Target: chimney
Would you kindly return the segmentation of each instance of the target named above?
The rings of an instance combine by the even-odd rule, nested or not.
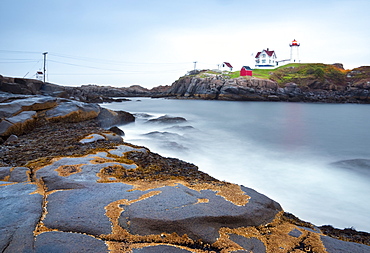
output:
[[[266,51],[269,51],[269,49],[268,47]]]

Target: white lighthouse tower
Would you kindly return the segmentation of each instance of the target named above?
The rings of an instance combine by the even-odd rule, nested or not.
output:
[[[293,63],[298,63],[300,62],[299,55],[299,49],[300,43],[299,43],[294,39],[290,45],[291,49],[290,56],[290,62]]]

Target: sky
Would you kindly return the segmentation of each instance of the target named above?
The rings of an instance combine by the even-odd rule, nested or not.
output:
[[[300,43],[299,54],[302,63],[343,63],[346,70],[370,64],[369,0],[327,0],[297,1],[222,0],[31,0],[0,0],[0,74],[4,76],[34,78],[37,70],[43,69],[44,57],[46,51],[46,81],[62,85],[77,86],[88,84],[107,85],[119,87],[126,87],[137,84],[147,88],[151,88],[160,85],[169,85],[192,69],[217,69],[220,63],[229,62],[237,71],[244,65],[253,67],[256,53],[265,49],[274,50],[279,61],[290,57],[290,44],[294,38]]]

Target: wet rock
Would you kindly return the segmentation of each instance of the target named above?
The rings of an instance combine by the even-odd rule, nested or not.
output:
[[[112,132],[103,132],[99,134],[92,134],[85,137],[81,140],[78,142],[82,143],[82,144],[95,142],[101,140],[106,140],[111,142],[122,143],[123,143],[123,138],[120,136]]]
[[[11,177],[10,176],[10,169],[13,167],[0,167],[0,180],[5,181],[7,181],[7,178]]]
[[[123,156],[128,152],[135,151],[137,153],[142,153],[146,154],[148,151],[147,149],[143,148],[136,148],[126,145],[119,145],[114,149],[109,151],[110,154],[118,156]]]
[[[11,102],[5,103],[0,103],[0,118],[13,116],[23,111],[37,111],[44,110],[52,108],[57,105],[57,103],[56,98],[45,96],[31,96],[31,97],[20,99],[15,100]]]
[[[370,246],[362,244],[360,244],[352,242],[347,242],[339,240],[326,236],[321,236],[321,239],[328,253],[343,253],[347,252],[356,253],[365,253],[370,252]]]
[[[166,132],[154,131],[143,135],[146,136],[153,138],[163,139],[170,140],[182,138],[182,136],[178,134],[169,132]]]
[[[145,235],[154,234],[165,232],[170,234],[174,232],[181,236],[186,234],[194,240],[202,239],[205,243],[214,243],[219,235],[217,230],[226,225],[231,228],[235,228],[245,226],[256,226],[270,222],[281,209],[278,204],[265,196],[245,187],[241,188],[247,195],[252,197],[247,204],[243,206],[238,206],[215,194],[215,192],[209,190],[195,191],[179,184],[175,187],[167,186],[160,188],[161,193],[150,198],[132,204],[124,207],[125,211],[121,215],[119,221],[121,226],[125,227],[133,234]],[[199,199],[208,200],[200,204]]]
[[[1,185],[0,181],[0,204],[1,208],[0,225],[0,250],[5,253],[20,252],[32,252],[34,241],[33,232],[42,214],[42,205],[43,197],[38,194],[30,194],[36,191],[37,187],[35,184],[29,183],[21,183],[9,185]]]
[[[297,229],[294,229],[287,234],[289,235],[297,238],[300,237],[302,234],[302,232]]]
[[[102,107],[97,119],[99,122],[101,127],[105,128],[109,128],[109,127],[127,124],[135,121],[135,117],[130,113],[123,111],[113,111]]]
[[[132,186],[127,185],[120,183],[101,184],[84,182],[83,184],[83,188],[70,190],[58,191],[48,196],[48,214],[43,222],[47,227],[60,230],[61,231],[71,231],[81,233],[85,233],[97,236],[103,234],[111,234],[111,223],[108,217],[105,215],[106,211],[104,208],[111,203],[121,199],[129,197],[127,191],[131,190]]]
[[[363,174],[370,175],[370,159],[349,159],[351,160],[346,160],[340,161],[333,163],[331,163],[331,165],[337,167],[349,170],[352,170]]]
[[[231,234],[229,238],[247,251],[243,251],[245,252],[253,252],[264,253],[266,252],[266,248],[263,242],[262,242],[256,238],[248,238],[238,235],[234,234]]]
[[[29,175],[30,173],[30,169],[26,167],[16,167],[11,169],[10,176],[8,181],[13,182],[23,182],[30,181]]]
[[[116,126],[109,128],[109,132],[110,131],[120,136],[125,136],[125,135],[124,131],[119,128]]]
[[[8,143],[13,142],[17,140],[18,140],[18,136],[17,136],[13,134],[11,135],[6,139],[5,143]]]
[[[100,111],[100,107],[96,104],[90,104],[81,102],[73,101],[63,101],[58,104],[55,108],[51,109],[46,112],[46,119],[53,122],[61,122],[59,121],[68,122],[79,122],[84,121],[95,118],[99,115]]]
[[[87,235],[74,233],[60,232],[46,232],[41,234],[36,237],[35,246],[35,251],[38,253],[43,253],[58,252],[62,253],[73,252],[93,252],[99,253],[104,252],[108,252],[107,246],[106,246],[104,241],[97,239]]]
[[[172,124],[176,124],[186,122],[186,119],[182,117],[173,117],[168,115],[164,115],[164,116],[159,117],[155,119],[152,119],[148,120],[148,123],[155,123]]]
[[[6,118],[0,122],[0,136],[8,136],[13,134],[18,135],[20,135],[34,128],[36,123],[36,119],[37,113],[34,111],[24,111],[15,116],[7,118]]]
[[[105,140],[105,137],[103,135],[99,134],[91,134],[85,137],[81,140],[79,142],[83,144],[88,143],[95,142],[99,140]]]
[[[123,143],[123,138],[119,135],[115,133],[111,132],[103,132],[102,134],[105,138],[108,141],[118,143]]]
[[[177,125],[173,126],[165,129],[169,130],[182,131],[196,130],[195,129],[193,126],[182,126]]]

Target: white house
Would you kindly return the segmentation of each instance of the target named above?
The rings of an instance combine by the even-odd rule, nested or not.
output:
[[[220,67],[222,68],[220,69],[224,71],[225,70],[232,71],[233,70],[233,66],[228,62],[223,62]]]
[[[275,52],[276,51],[270,51],[268,47],[267,49],[257,53],[255,57],[255,68],[275,68],[277,65],[277,58]]]

